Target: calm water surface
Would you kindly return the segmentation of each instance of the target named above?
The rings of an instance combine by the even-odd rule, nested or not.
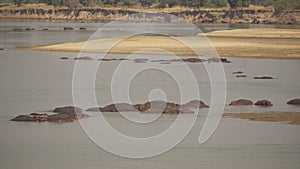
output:
[[[16,123],[8,120],[19,114],[29,114],[30,112],[48,110],[58,106],[72,105],[72,79],[76,53],[70,53],[24,50],[15,47],[53,44],[57,43],[87,40],[101,23],[39,23],[1,22],[0,27],[0,47],[4,48],[0,53],[0,108],[0,131],[1,135],[0,144],[0,168],[63,168],[79,169],[84,168],[252,168],[300,168],[300,127],[296,126],[278,123],[254,122],[243,120],[225,118],[209,141],[202,145],[197,143],[198,135],[203,124],[204,118],[201,113],[205,114],[207,110],[201,110],[195,126],[189,136],[175,148],[164,154],[153,158],[138,160],[128,159],[115,156],[101,149],[90,140],[82,130],[78,122],[62,124],[48,123]],[[300,60],[246,59],[230,58],[232,63],[224,65],[227,82],[227,103],[234,99],[243,98],[248,98],[254,101],[261,99],[270,99],[275,106],[271,108],[259,108],[254,106],[233,108],[226,105],[225,112],[243,112],[300,111],[299,107],[285,105],[287,100],[300,96],[300,77],[298,73],[300,69]],[[178,89],[170,77],[153,71],[148,71],[144,75],[138,76],[132,83],[130,96],[133,102],[142,102],[148,98],[149,90],[155,87],[163,89],[167,93],[168,100],[177,101],[179,96]],[[109,82],[114,69],[120,62],[104,62],[99,69],[96,82],[96,95],[100,105],[108,104],[112,102]],[[202,100],[210,105],[210,85],[206,71],[202,64],[189,64],[197,79]],[[123,118],[116,114],[105,115],[113,126],[122,131],[144,135],[146,130],[129,128],[121,122]],[[161,25],[155,28],[170,34],[187,35],[194,35],[193,31],[168,25],[166,28]],[[115,36],[121,31],[128,31],[132,25],[123,25],[119,27],[107,30],[106,37]],[[171,123],[175,118],[167,115],[159,119],[155,129],[159,130],[165,126],[164,121]],[[226,29],[230,28],[223,25],[203,25],[207,30]],[[273,80],[254,80],[253,77],[258,75],[269,75],[276,78]],[[10,31],[15,27],[35,27],[35,31]],[[245,78],[236,78],[231,72],[241,70],[248,76]],[[181,62],[165,65],[175,69],[180,68]],[[63,26],[75,27],[75,31],[62,31]],[[60,56],[69,56],[70,60],[60,60]],[[140,55],[141,58],[153,58],[156,56]],[[116,58],[123,58],[127,55],[111,55]],[[78,31],[79,27],[85,27],[89,30]],[[50,31],[41,31],[47,27]],[[141,24],[139,29],[145,29]],[[128,64],[138,64],[129,61]]]

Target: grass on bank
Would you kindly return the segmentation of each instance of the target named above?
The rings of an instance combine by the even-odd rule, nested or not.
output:
[[[77,7],[80,8],[86,8],[84,9],[91,8],[99,8],[109,10],[126,10],[140,12],[165,12],[167,13],[184,11],[203,10],[211,11],[214,10],[227,10],[231,9],[229,7],[217,8],[208,8],[206,7],[194,8],[183,6],[175,6],[171,8],[158,8],[150,7],[148,8],[140,6],[141,5],[126,7],[128,6],[114,6],[106,5],[102,6],[96,5],[97,6],[89,7]],[[65,6],[56,6],[40,3],[36,4],[23,4],[19,6],[11,4],[2,4],[2,6],[0,6],[0,9],[9,9],[7,10],[16,9],[27,9],[31,8],[38,9],[66,9],[69,7]],[[248,7],[241,7],[233,10],[245,9],[243,10],[273,10],[273,7],[269,6],[269,7],[251,5]]]

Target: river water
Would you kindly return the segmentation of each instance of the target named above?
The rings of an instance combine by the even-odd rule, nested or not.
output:
[[[0,144],[0,168],[63,168],[169,168],[288,168],[300,168],[300,127],[281,123],[252,122],[244,120],[226,118],[221,120],[219,127],[209,141],[201,145],[197,141],[204,119],[201,114],[208,110],[201,110],[200,114],[192,131],[184,141],[170,151],[156,157],[145,159],[131,159],[119,157],[106,152],[91,141],[81,128],[78,122],[61,124],[51,123],[18,123],[9,121],[13,116],[39,111],[50,110],[57,106],[72,105],[72,82],[76,53],[25,50],[16,47],[54,44],[65,42],[83,41],[88,39],[95,31],[106,23],[55,23],[23,22],[0,22],[0,47],[5,49],[0,51],[0,108],[0,131],[1,135]],[[226,104],[235,99],[246,98],[253,100],[268,99],[275,105],[270,108],[260,108],[255,106],[235,107],[225,106],[225,112],[261,112],[288,111],[299,112],[300,108],[285,104],[288,100],[300,96],[300,78],[297,74],[300,70],[300,60],[248,59],[230,58],[231,63],[223,64],[226,76],[227,86],[227,93]],[[130,90],[130,95],[133,102],[142,102],[147,100],[151,88],[161,88],[167,95],[168,100],[177,101],[180,94],[176,85],[170,77],[154,71],[148,71],[133,80]],[[120,61],[102,62],[97,74],[95,93],[100,105],[112,103],[112,99],[110,95],[110,86],[111,74]],[[201,99],[210,105],[211,91],[208,76],[202,64],[198,63],[188,63],[198,82]],[[133,129],[122,123],[122,117],[116,114],[106,114],[108,121],[119,130],[140,135],[148,132],[142,129]],[[171,25],[166,26],[158,24],[155,29],[167,34],[184,36],[198,33],[188,28]],[[130,25],[129,23],[108,29],[104,37],[117,36],[133,27],[144,27],[140,25]],[[175,120],[173,116],[164,115],[158,121],[154,133],[165,127],[164,121],[168,124]],[[200,25],[207,31],[215,30],[232,29],[236,27],[225,25],[211,25]],[[253,76],[268,75],[276,78],[272,80],[254,80]],[[236,78],[232,72],[241,70],[248,75],[244,78]],[[173,69],[177,69],[182,66],[180,62],[163,65]],[[16,27],[20,28],[31,27],[36,29],[31,31],[11,31]],[[140,58],[154,58],[155,56],[139,54]],[[64,31],[62,27],[74,27],[76,30]],[[115,58],[125,58],[127,55],[110,55]],[[126,61],[130,64],[150,64],[150,61],[146,63],[135,63]],[[71,58],[67,60],[58,59],[63,56]],[[83,26],[88,30],[78,30]],[[245,28],[258,28],[251,25]],[[49,30],[43,31],[44,27]],[[100,62],[95,60],[90,62]]]

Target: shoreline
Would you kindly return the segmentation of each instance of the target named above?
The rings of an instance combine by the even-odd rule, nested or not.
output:
[[[24,49],[49,51],[68,52],[104,53],[117,54],[130,54],[138,52],[145,54],[167,54],[162,52],[162,50],[167,51],[179,56],[196,56],[195,52],[180,41],[188,41],[192,48],[199,49],[195,47],[201,45],[207,50],[212,50],[216,49],[220,57],[254,58],[285,59],[300,59],[300,29],[238,29],[236,30],[216,31],[193,37],[174,37],[152,36],[139,36],[127,37],[123,40],[122,37],[117,37],[101,39],[90,41],[57,44],[44,46],[22,47],[18,47]],[[211,42],[211,45],[203,45],[203,42]],[[208,51],[201,51],[205,54]],[[80,50],[84,47],[83,51]]]
[[[262,122],[280,122],[289,124],[294,125],[300,125],[300,113],[298,112],[273,112],[271,113],[225,113],[224,112],[223,117],[227,118],[231,118],[246,119],[251,121]]]

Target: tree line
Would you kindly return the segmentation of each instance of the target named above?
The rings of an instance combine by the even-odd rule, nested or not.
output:
[[[181,6],[195,8],[205,7],[210,8],[215,8],[228,7],[233,8],[244,7],[248,7],[251,3],[252,5],[269,6],[273,6],[277,10],[300,9],[300,0],[0,0],[0,4],[7,3],[13,3],[18,6],[22,4],[37,3],[43,3],[48,5],[61,6],[73,7],[92,6],[121,6],[128,7],[139,6],[147,8],[171,8],[175,6]]]

